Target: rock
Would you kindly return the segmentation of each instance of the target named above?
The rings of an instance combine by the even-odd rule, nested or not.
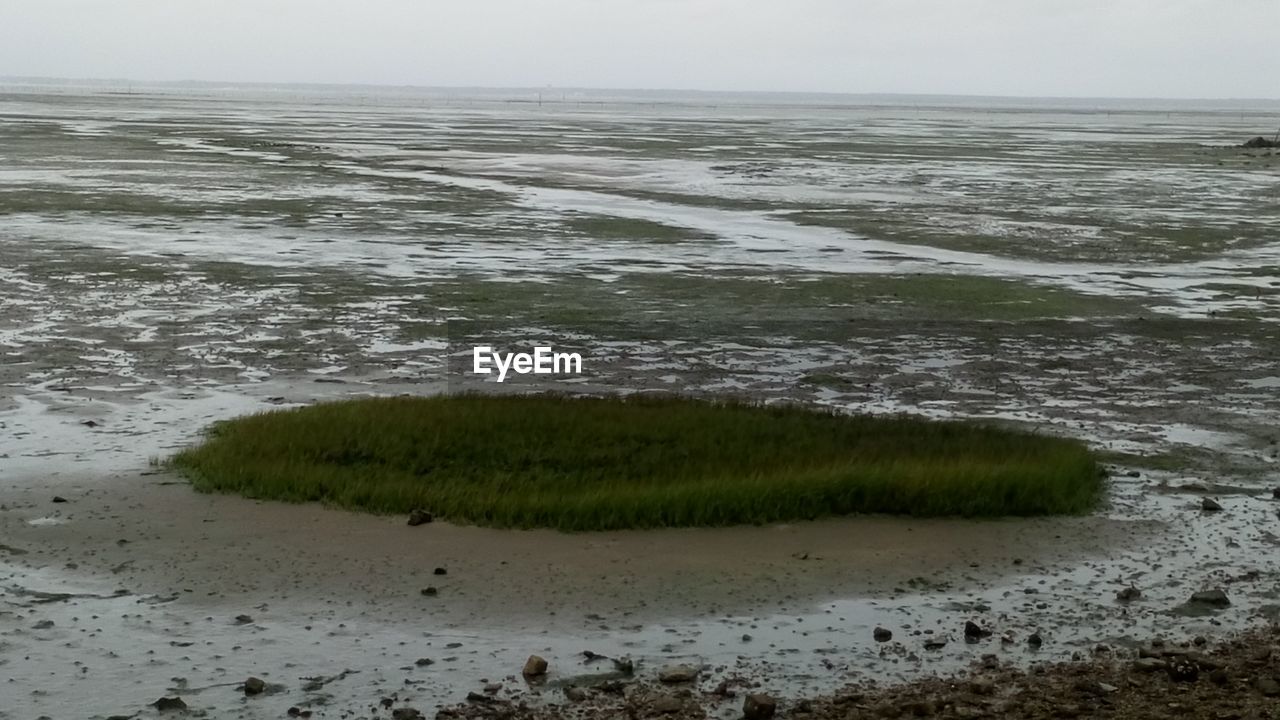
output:
[[[246,695],[257,695],[263,693],[266,688],[266,684],[262,679],[250,676],[244,683],[243,690]]]
[[[548,662],[543,658],[537,655],[532,655],[527,659],[521,674],[527,678],[540,677],[546,675],[548,668]]]
[[[1116,596],[1117,601],[1126,603],[1134,601],[1141,598],[1141,591],[1134,586],[1130,585],[1130,586],[1118,592]]]
[[[180,711],[185,712],[188,708],[187,704],[179,697],[162,697],[151,704],[157,711],[161,712]]]
[[[908,702],[901,706],[900,710],[905,714],[916,717],[930,717],[937,713],[937,704],[930,700],[918,700]]]
[[[420,667],[427,667],[435,664],[435,660],[428,658],[420,658],[415,661],[415,666]]]
[[[996,685],[993,681],[985,679],[976,679],[968,682],[967,687],[968,691],[976,695],[983,696],[991,696],[995,694],[996,690]]]
[[[966,621],[964,628],[964,635],[966,640],[973,641],[992,635],[991,631],[980,626],[976,623],[972,621]]]
[[[656,714],[671,714],[679,712],[683,709],[684,704],[680,699],[670,695],[660,695],[652,700],[649,704],[649,709]]]
[[[436,567],[432,573],[437,576],[442,576],[447,574],[447,569],[443,567]]]
[[[924,649],[930,651],[935,651],[940,650],[947,645],[947,641],[945,639],[935,638],[924,641]]]
[[[1195,593],[1190,598],[1189,602],[1195,604],[1219,608],[1230,607],[1231,601],[1224,591],[1219,588],[1214,589]]]
[[[237,615],[234,619],[235,624],[240,625],[249,624],[254,622],[253,618],[246,614]]]
[[[1269,677],[1259,677],[1254,684],[1255,688],[1262,694],[1267,697],[1280,697],[1280,683],[1275,678]]]
[[[1261,136],[1258,136],[1243,143],[1242,147],[1252,149],[1263,149],[1280,147],[1280,143]]]
[[[1201,506],[1202,510],[1206,512],[1218,512],[1223,510],[1222,504],[1210,497],[1205,497],[1202,499]]]
[[[420,711],[412,707],[402,707],[392,710],[391,717],[395,720],[420,720],[424,717]]]
[[[882,627],[876,627],[873,632],[873,639],[877,642],[887,642],[892,640],[893,635],[891,631]]]
[[[615,671],[616,671],[625,675],[631,675],[634,671],[634,665],[632,659],[629,657],[624,657],[622,658],[617,658],[612,660]]]
[[[492,682],[486,684],[483,689],[485,693],[492,695],[500,692],[503,686],[502,683],[496,682]]]
[[[1280,487],[1273,488],[1272,495],[1273,499],[1280,500]]]
[[[66,503],[69,501],[65,498],[60,496],[55,496],[51,499],[53,503]]]
[[[1177,682],[1195,682],[1199,677],[1200,669],[1198,664],[1194,661],[1186,657],[1178,657],[1167,663],[1165,670],[1172,681]]]
[[[665,666],[659,671],[658,678],[660,682],[667,683],[680,683],[691,682],[695,680],[700,672],[700,668],[691,665],[683,664]]]
[[[1028,636],[1027,641],[1028,645],[1038,648],[1043,645],[1043,639],[1040,633],[1037,631]]]
[[[43,630],[53,628],[55,625],[54,621],[46,619],[47,620],[42,620],[36,623],[31,627],[36,630]]]
[[[584,689],[574,686],[564,688],[564,694],[569,701],[577,703],[586,701],[589,698],[587,693]]]
[[[762,693],[754,693],[746,696],[743,707],[743,717],[747,720],[767,720],[775,715],[777,708],[777,703],[770,695]]]
[[[407,524],[410,526],[417,526],[433,522],[434,518],[431,513],[420,509],[414,509],[409,515]]]
[[[1132,665],[1133,669],[1138,672],[1148,673],[1161,671],[1165,670],[1167,664],[1163,659],[1146,657],[1135,660]]]
[[[430,587],[423,588],[420,592],[421,595],[428,597],[433,597],[438,595],[438,589],[433,586],[428,586]]]

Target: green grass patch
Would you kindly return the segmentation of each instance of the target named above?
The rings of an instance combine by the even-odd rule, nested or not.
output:
[[[293,502],[319,502],[380,513],[401,513],[421,507],[451,521],[501,527],[546,527],[572,531],[768,523],[861,513],[981,517],[1084,513],[1096,504],[1103,486],[1093,456],[1081,442],[982,424],[903,417],[851,416],[818,409],[662,396],[580,398],[558,395],[468,395],[358,399],[264,413],[215,424],[202,443],[175,455],[169,463],[184,472],[198,490]]]

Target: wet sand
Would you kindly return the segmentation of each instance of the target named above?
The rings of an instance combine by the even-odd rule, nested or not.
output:
[[[863,517],[761,527],[568,534],[542,530],[523,531],[454,526],[443,521],[410,528],[403,517],[380,517],[309,505],[292,505],[194,493],[183,481],[163,474],[49,478],[0,491],[4,536],[26,566],[62,569],[69,565],[145,594],[181,597],[186,603],[239,604],[287,603],[298,608],[345,603],[374,607],[387,620],[429,616],[433,623],[484,623],[496,627],[572,630],[595,614],[612,623],[767,612],[805,612],[823,601],[848,596],[893,598],[919,577],[936,584],[960,581],[983,584],[1099,555],[1108,548],[1148,541],[1160,532],[1160,522],[1098,518],[977,521]],[[424,599],[419,591],[431,585],[441,590],[435,599]],[[432,575],[437,566],[448,570],[445,576]]]

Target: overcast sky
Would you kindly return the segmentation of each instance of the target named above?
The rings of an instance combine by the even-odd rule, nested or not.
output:
[[[0,0],[0,75],[185,80],[402,84],[443,86],[655,88],[1147,97],[1280,97],[1280,0],[342,0]]]

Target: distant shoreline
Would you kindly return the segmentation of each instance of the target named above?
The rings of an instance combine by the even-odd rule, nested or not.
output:
[[[387,96],[449,97],[455,99],[498,100],[544,102],[550,104],[639,102],[713,104],[741,106],[912,106],[935,107],[1059,108],[1105,110],[1255,110],[1261,112],[1280,112],[1280,98],[1195,98],[972,95],[937,93],[860,93],[639,88],[441,86],[425,85],[388,85],[361,83],[257,82],[202,80],[145,80],[125,78],[71,78],[28,76],[0,76],[0,93],[10,90],[4,86],[68,88],[133,92],[214,91],[255,93],[372,94]]]

